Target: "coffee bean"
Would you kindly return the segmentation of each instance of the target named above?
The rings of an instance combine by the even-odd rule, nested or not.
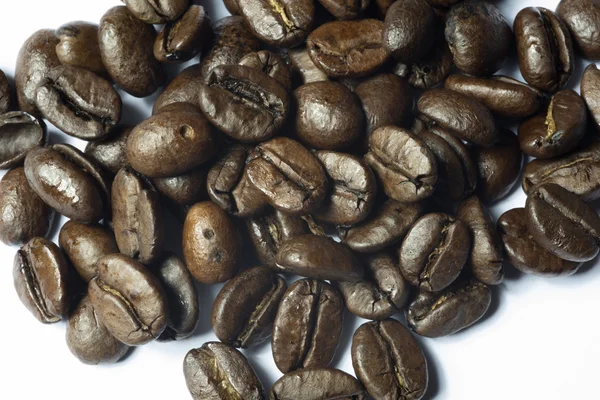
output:
[[[235,16],[240,14],[239,10],[239,6],[237,0],[223,0],[224,5],[231,15]]]
[[[297,49],[292,49],[287,53],[295,73],[300,77],[303,84],[322,81],[326,81],[329,79],[326,73],[317,67],[310,57],[306,48],[301,48]]]
[[[44,122],[27,113],[18,111],[4,113],[0,115],[0,169],[8,169],[22,164],[28,151],[37,146],[44,146],[47,140],[46,126]]]
[[[56,30],[55,34],[59,41],[56,47],[56,53],[59,60],[62,65],[66,65],[79,67],[87,69],[104,78],[110,78],[103,63],[100,52],[97,24],[80,21],[74,21],[63,25]]]
[[[348,20],[360,18],[370,4],[371,0],[361,0],[348,2],[343,0],[318,0],[321,5],[330,13],[337,19],[342,20]]]
[[[181,216],[183,220],[187,212],[191,206],[198,202],[208,198],[206,181],[208,172],[207,168],[203,166],[181,175],[164,178],[154,178],[152,181],[156,189],[160,194],[162,198],[176,215]]]
[[[454,65],[453,56],[442,34],[441,36],[436,39],[432,47],[426,55],[419,61],[411,64],[407,64],[401,61],[396,63],[393,68],[393,73],[408,80],[409,84],[415,88],[427,90],[431,89],[443,83]]]
[[[580,89],[581,95],[584,100],[593,119],[594,125],[596,129],[600,129],[600,72],[594,63],[591,63],[585,70],[581,82]]]
[[[123,0],[127,7],[134,16],[140,20],[148,24],[161,24],[175,20],[188,9],[189,0]]]
[[[569,29],[571,35],[578,52],[586,58],[593,61],[600,60],[600,47],[595,33],[600,30],[600,8],[594,0],[561,0],[557,7],[556,12],[563,20]]]
[[[383,47],[396,59],[406,63],[414,63],[422,59],[430,49],[434,43],[436,18],[433,10],[426,0],[403,0],[393,3],[385,15],[385,24],[383,32]]]
[[[401,399],[421,399],[427,390],[428,378],[427,361],[418,343],[401,323],[393,319],[389,319],[379,322],[366,322],[356,330],[352,340],[352,363],[358,378],[365,386],[370,395],[376,400],[397,398]]]
[[[116,175],[120,169],[127,166],[126,147],[127,140],[134,127],[120,124],[120,126],[115,127],[110,137],[104,139],[99,141],[89,142],[86,146],[85,151],[85,155],[109,172]]]
[[[269,394],[269,400],[328,400],[341,399],[366,400],[366,392],[360,383],[352,376],[340,370],[327,368],[309,368],[294,371],[286,374],[277,381],[272,387]]]
[[[152,115],[157,115],[166,107],[174,103],[190,103],[200,108],[199,92],[201,87],[204,82],[204,78],[201,74],[202,71],[199,64],[195,64],[185,69],[172,80],[165,89],[158,97],[155,102],[153,108]]]
[[[281,84],[284,89],[290,90],[292,85],[292,73],[290,67],[280,54],[271,52],[267,50],[263,50],[261,51],[249,53],[242,58],[238,64],[259,69],[276,80],[277,82]]]
[[[9,111],[13,106],[14,101],[14,97],[13,90],[9,81],[4,72],[0,69],[0,114],[3,114]]]

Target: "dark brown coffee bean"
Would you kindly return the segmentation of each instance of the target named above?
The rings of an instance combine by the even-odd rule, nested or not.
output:
[[[292,85],[292,73],[290,67],[280,54],[265,50],[249,53],[242,58],[238,64],[259,69],[279,82],[286,90],[290,90]]]
[[[72,285],[71,271],[58,246],[46,239],[39,237],[35,237],[22,247],[15,256],[13,266],[13,274],[14,286],[21,301],[30,312],[41,322],[45,324],[56,323],[66,316],[70,308],[73,290]]]
[[[600,218],[593,208],[585,203],[576,195],[553,183],[546,183],[533,189],[528,196],[526,206],[528,230],[538,244],[553,254],[565,260],[577,262],[585,262],[595,258],[599,251],[600,235]]]
[[[295,73],[300,77],[303,84],[315,82],[325,81],[329,80],[327,74],[317,67],[310,57],[306,48],[301,48],[297,49],[291,49],[287,54],[290,60],[291,65],[293,68]]]
[[[327,23],[314,30],[307,39],[307,49],[313,62],[330,77],[360,77],[370,75],[382,66],[388,59],[388,54],[382,45],[382,38],[384,26],[383,22],[372,19],[364,19],[356,21],[336,21]]]
[[[185,215],[190,207],[199,201],[206,200],[208,197],[206,184],[208,171],[205,166],[177,176],[164,178],[156,178],[152,179],[153,184],[162,197],[176,214],[185,218]]]
[[[207,342],[200,348],[190,350],[185,357],[183,369],[187,387],[194,400],[222,399],[264,400],[263,388],[251,365],[241,352],[230,346],[217,342]]]
[[[69,317],[66,330],[66,339],[67,345],[72,354],[79,359],[82,363],[90,365],[107,364],[112,364],[118,362],[129,351],[130,347],[117,340],[98,319],[97,314],[87,295],[81,300],[76,308]]]
[[[122,343],[132,346],[142,345],[152,341],[159,337],[167,326],[168,312],[166,296],[159,282],[152,274],[149,269],[139,262],[122,254],[113,254],[104,257],[97,262],[98,275],[90,281],[88,288],[88,295],[101,323],[105,325],[109,332]]]
[[[576,262],[564,260],[549,252],[539,245],[529,232],[527,226],[527,214],[524,208],[515,208],[504,213],[498,220],[498,228],[502,238],[507,259],[513,266],[523,272],[541,276],[567,276],[576,272],[581,265],[581,262]]]
[[[126,92],[136,97],[145,97],[155,92],[166,81],[166,75],[159,61],[154,58],[153,51],[153,45],[156,39],[156,31],[152,25],[146,24],[138,19],[125,6],[117,6],[107,11],[102,18],[99,27],[99,43],[102,60],[112,79]],[[149,0],[140,0],[146,2]]]
[[[127,166],[126,147],[126,143],[130,133],[133,129],[133,126],[128,126],[123,125],[115,127],[110,137],[100,141],[89,142],[86,146],[85,151],[85,155],[109,172],[116,175],[122,167]]]
[[[303,279],[295,282],[285,293],[281,301],[273,327],[272,350],[275,363],[281,372],[286,373],[302,368],[328,367],[335,354],[342,331],[343,323],[343,300],[341,294],[333,287],[327,283],[310,279]]]
[[[47,140],[46,126],[42,120],[38,120],[33,116],[24,112],[18,111],[13,112],[9,112],[0,115],[0,169],[8,169],[22,164],[28,151],[37,146],[44,146]]]
[[[119,249],[116,242],[114,233],[98,224],[88,225],[73,221],[69,221],[61,227],[59,238],[59,244],[61,248],[78,274],[84,281],[89,282],[97,273],[96,263],[100,258],[110,254],[119,253]]]
[[[239,233],[233,222],[225,212],[213,203],[209,201],[198,203],[190,209],[186,217],[183,229],[183,250],[187,266],[195,279],[203,283],[211,284],[226,281],[235,275],[238,269],[238,263],[241,251],[241,241]]]
[[[412,64],[408,64],[401,62],[397,62],[392,69],[395,74],[408,80],[409,84],[415,88],[427,90],[431,89],[443,83],[447,76],[449,75],[454,64],[452,54],[442,34],[441,36],[437,38],[429,52],[419,61]]]
[[[3,114],[9,111],[13,107],[14,101],[14,97],[13,90],[9,81],[4,72],[0,69],[0,114]]]
[[[406,63],[414,63],[422,59],[430,49],[434,43],[436,18],[433,10],[426,0],[401,0],[393,3],[385,15],[385,24],[383,32],[383,47],[396,59]]]
[[[189,0],[123,0],[127,7],[136,18],[148,24],[161,24],[175,20],[188,9]]]
[[[594,63],[592,63],[585,69],[580,86],[580,93],[586,104],[593,120],[594,125],[597,130],[600,130],[600,72]]]
[[[352,376],[340,370],[327,368],[309,368],[290,372],[281,377],[272,387],[269,394],[269,400],[330,400],[339,399],[366,400],[366,392],[360,383]]]
[[[422,398],[428,387],[428,377],[427,362],[420,346],[407,329],[399,322],[393,319],[388,319],[380,322],[367,322],[360,326],[354,334],[352,341],[352,363],[358,378],[365,386],[370,395],[376,400],[393,399],[417,400]]]
[[[138,260],[145,264],[151,264],[159,258],[162,252],[165,238],[163,211],[159,196],[150,181],[146,178],[138,174],[130,168],[126,167],[120,170],[115,177],[112,188],[112,218],[116,241],[121,253]]]
[[[237,0],[223,0],[224,5],[231,15],[235,16],[240,14]]]
[[[277,266],[284,271],[316,279],[357,282],[362,279],[364,271],[362,265],[349,248],[328,237],[306,234],[297,236],[288,240],[281,245],[276,256]]]
[[[85,68],[105,78],[110,78],[103,63],[100,52],[97,24],[80,21],[75,21],[63,25],[56,30],[56,37],[60,40],[56,47],[56,53],[61,64]]]
[[[222,342],[239,348],[252,348],[265,341],[270,337],[273,325],[279,304],[287,288],[286,282],[271,269],[266,267],[255,267],[242,272],[226,283],[215,299],[212,310],[211,322],[214,333]]]
[[[580,54],[591,61],[600,60],[600,46],[597,39],[597,33],[600,29],[600,6],[593,0],[561,0],[557,7],[556,12],[563,20],[568,27],[574,42]]]
[[[371,0],[364,0],[350,1],[350,2],[343,0],[318,0],[321,5],[338,20],[350,20],[359,18],[366,10],[371,2]]]
[[[202,71],[200,65],[196,64],[185,69],[174,78],[156,100],[153,107],[152,115],[158,115],[165,107],[175,103],[191,103],[200,109],[199,91],[204,82],[204,78],[201,74]]]

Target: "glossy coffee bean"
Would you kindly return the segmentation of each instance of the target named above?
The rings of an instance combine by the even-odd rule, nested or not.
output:
[[[153,108],[152,115],[158,115],[165,107],[175,103],[190,103],[199,108],[199,92],[200,88],[204,82],[204,78],[201,74],[202,71],[199,64],[195,64],[185,69],[174,78],[169,83],[163,92],[159,95],[154,104]]]
[[[488,286],[476,280],[458,282],[442,291],[435,293],[428,292],[421,290],[406,312],[407,321],[410,329],[421,336],[436,338],[451,335],[472,325],[485,315],[491,303],[491,292]]]
[[[99,43],[102,60],[109,74],[116,84],[128,93],[136,97],[144,97],[153,93],[164,84],[166,77],[165,73],[159,61],[154,58],[153,47],[156,37],[156,32],[153,26],[146,24],[138,19],[125,6],[117,6],[107,11],[101,19],[99,27]]]
[[[251,365],[241,352],[230,346],[217,342],[209,342],[204,344],[199,348],[190,350],[185,356],[183,367],[186,383],[193,400],[218,399],[226,398],[250,400],[264,400],[263,388]]]
[[[364,385],[366,389],[375,400],[384,399],[400,398],[417,400],[422,398],[428,387],[428,375],[427,362],[419,345],[408,330],[399,322],[393,319],[388,319],[380,322],[367,322],[360,326],[354,334],[352,341],[352,363],[358,378]]]
[[[0,69],[0,114],[8,112],[13,106],[14,101],[14,97],[13,90],[9,81],[4,72]]]
[[[391,5],[385,16],[385,24],[383,32],[383,46],[394,58],[405,63],[414,63],[422,59],[427,53],[434,43],[436,18],[432,7],[428,4],[426,0],[400,0]]]
[[[577,262],[585,262],[594,258],[599,253],[600,233],[600,218],[593,208],[585,203],[576,195],[553,183],[547,183],[537,187],[529,193],[526,205],[528,231],[541,246],[553,254],[565,260]]]
[[[373,320],[383,320],[392,316],[406,305],[411,287],[402,275],[397,262],[394,257],[385,252],[364,256],[363,261],[365,268],[365,279],[358,282],[340,282],[336,284],[344,297],[346,308],[352,313],[362,318]]]
[[[319,0],[319,3],[331,14],[338,20],[348,20],[355,19],[359,18],[363,14],[370,4],[372,0],[361,0],[349,2],[342,0]]]
[[[511,265],[523,272],[541,276],[551,277],[556,276],[567,276],[576,272],[582,263],[564,260],[549,252],[539,245],[529,232],[527,226],[527,214],[524,208],[515,208],[504,213],[498,220],[498,229],[501,235],[507,259]]]
[[[471,196],[460,203],[457,210],[457,218],[465,223],[471,231],[472,245],[468,262],[475,277],[482,282],[488,285],[496,285],[501,284],[504,278],[503,263],[503,252],[502,243],[493,220],[489,212],[485,206],[477,196]]]
[[[594,63],[591,63],[585,70],[581,80],[580,91],[581,95],[587,106],[593,121],[595,129],[600,130],[600,72]]]
[[[511,51],[514,41],[512,32],[505,18],[495,6],[487,1],[471,0],[466,0],[451,8],[446,17],[445,36],[453,56],[455,65],[462,71],[468,74],[477,76],[490,75],[498,71]]]
[[[518,135],[521,149],[526,154],[538,158],[549,158],[559,156],[567,153],[576,147],[585,134],[587,122],[587,113],[586,106],[582,98],[572,90],[562,90],[555,94],[552,98],[549,106],[545,113],[541,113],[521,122],[518,129]]]
[[[145,264],[151,264],[159,258],[162,252],[165,238],[163,210],[158,193],[148,179],[138,174],[130,168],[126,167],[120,170],[115,177],[112,188],[112,219],[116,241],[121,253],[136,259]]]
[[[87,295],[79,303],[73,312],[69,317],[66,330],[66,339],[67,345],[72,354],[79,359],[82,363],[90,365],[107,364],[112,364],[118,362],[129,351],[130,347],[118,341],[98,319],[98,316]]]
[[[329,79],[326,73],[317,67],[310,57],[307,48],[297,48],[295,49],[290,49],[287,54],[289,58],[292,67],[296,75],[300,77],[302,83],[306,84],[314,82],[327,81]]]
[[[597,33],[600,29],[600,6],[593,0],[561,0],[557,7],[556,12],[562,19],[568,27],[576,48],[581,55],[588,59],[593,61],[600,60],[600,46],[597,40]]]
[[[177,176],[162,178],[154,178],[152,181],[156,189],[160,194],[162,198],[172,210],[177,214],[184,217],[190,207],[197,202],[208,199],[206,182],[208,171],[206,166],[201,167]]]
[[[366,400],[366,393],[362,385],[352,376],[340,370],[328,368],[309,368],[294,371],[286,374],[277,381],[272,387],[269,394],[269,400],[328,400],[341,399]]]
[[[237,0],[223,0],[223,3],[229,13],[234,16],[240,14]]]
[[[93,23],[78,21],[74,21],[63,25],[56,30],[55,34],[59,41],[56,47],[56,53],[59,60],[62,65],[74,66],[84,68],[97,74],[105,78],[109,77],[101,58],[98,35],[98,25]]]
[[[211,284],[226,281],[235,275],[238,269],[238,262],[241,251],[241,241],[239,233],[229,216],[220,208],[212,202],[200,202],[191,208],[186,217],[183,229],[183,251],[186,263],[193,277],[203,283]]]
[[[214,333],[221,342],[240,348],[252,348],[267,340],[270,336],[279,304],[287,288],[286,282],[271,269],[266,267],[254,267],[242,272],[226,283],[215,299],[212,310],[211,322]]]
[[[375,209],[368,219],[352,227],[340,229],[339,234],[342,242],[356,252],[365,253],[374,253],[391,246],[401,241],[410,228],[423,212],[422,204],[418,203],[401,203],[394,200],[388,200],[381,206]]]
[[[265,50],[261,50],[261,51],[249,53],[242,58],[238,64],[262,70],[265,73],[273,78],[283,86],[286,90],[290,90],[292,85],[292,72],[290,67],[280,54]]]
[[[106,137],[119,122],[121,116],[122,102],[120,96],[113,88],[111,83],[92,72],[80,67],[70,66],[59,66],[48,71],[45,78],[41,82],[36,91],[35,102],[38,109],[46,119],[67,134],[85,140],[97,140]]]
[[[432,47],[422,59],[414,63],[409,64],[399,61],[392,67],[393,73],[408,80],[409,84],[415,88],[427,90],[431,89],[443,83],[454,65],[453,56],[443,36],[441,34],[435,41]]]
[[[566,25],[554,12],[542,7],[529,7],[520,11],[515,18],[514,27],[519,65],[523,77],[531,86],[546,92],[555,92],[564,86],[569,79],[574,69],[574,53],[572,41]]]
[[[25,174],[32,189],[50,206],[58,212],[68,218],[84,223],[95,222],[104,217],[109,207],[109,183],[101,170],[81,152],[72,146],[64,144],[56,144],[51,147],[30,150],[25,160]]]
[[[327,283],[311,279],[302,279],[294,283],[285,293],[281,301],[273,327],[272,350],[275,363],[281,372],[286,373],[302,368],[328,367],[335,354],[342,331],[343,321],[343,299],[340,293],[333,287]]]
[[[123,0],[127,7],[136,18],[148,24],[161,24],[175,20],[188,9],[189,0]]]
[[[26,308],[41,322],[45,324],[55,323],[66,317],[71,306],[72,292],[73,294],[71,272],[65,259],[58,246],[46,239],[39,237],[35,237],[22,247],[15,255],[13,266],[13,283],[19,298]]]
[[[338,78],[347,77],[357,77],[368,76],[377,70],[387,61],[389,56],[382,44],[382,38],[384,26],[383,22],[372,19],[363,19],[355,21],[336,21],[327,23],[314,30],[307,39],[307,50],[312,61],[329,76]]]
[[[307,234],[297,236],[288,240],[281,245],[276,256],[277,267],[286,272],[317,279],[355,282],[362,279],[364,271],[361,263],[348,247],[335,241],[329,237]]]
[[[99,141],[89,142],[86,146],[85,151],[85,155],[109,172],[116,175],[122,167],[127,166],[126,145],[128,137],[133,129],[133,126],[121,125],[114,128],[110,137]]]
[[[37,146],[44,146],[47,140],[46,126],[44,122],[27,113],[18,111],[0,114],[0,169],[8,169],[22,164],[28,151]]]
[[[296,111],[295,130],[299,139],[309,147],[324,150],[343,150],[352,146],[364,132],[365,118],[359,97],[341,84],[327,81],[304,84],[293,93],[297,107]]]
[[[73,221],[69,221],[62,226],[59,235],[59,245],[74,268],[79,275],[84,281],[89,282],[97,273],[96,262],[101,258],[110,254],[120,253],[113,233],[109,230],[97,224],[88,225]]]

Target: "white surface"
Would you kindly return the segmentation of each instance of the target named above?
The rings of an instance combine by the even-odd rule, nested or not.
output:
[[[494,289],[493,305],[484,320],[474,327],[451,337],[436,340],[420,339],[429,359],[430,385],[426,398],[447,399],[598,399],[597,387],[600,353],[600,289],[600,269],[592,263],[570,278],[546,279],[522,275],[509,266],[505,283]],[[210,328],[209,317],[212,301],[219,287],[201,287],[202,316],[198,333],[190,339],[180,342],[154,343],[135,350],[127,359],[112,366],[87,367],[72,356],[65,343],[65,323],[43,326],[21,304],[13,288],[11,268],[15,249],[0,245],[0,256],[3,266],[0,278],[0,301],[2,312],[0,332],[0,354],[2,370],[0,381],[0,399],[83,399],[91,400],[122,399],[190,399],[182,373],[182,360],[187,351],[215,338]],[[116,0],[41,0],[13,1],[3,0],[1,5],[3,22],[0,26],[0,68],[12,77],[19,48],[28,35],[41,28],[54,28],[73,20],[98,21],[107,9],[120,3]],[[256,368],[267,389],[280,375],[272,360],[270,346],[266,344],[245,353]],[[349,316],[339,352],[332,365],[352,373],[349,350],[352,333],[362,321]],[[559,1],[504,0],[496,2],[511,24],[517,12],[525,6],[545,6],[553,10]],[[125,94],[125,121],[132,123],[149,116],[153,100],[137,100]],[[525,198],[520,189],[492,210],[496,218],[504,211],[524,204]],[[227,13],[219,0],[204,0],[213,22]],[[578,89],[580,77],[586,62],[580,60],[569,86]],[[54,140],[75,142],[51,127]],[[520,77],[514,60],[503,73]]]

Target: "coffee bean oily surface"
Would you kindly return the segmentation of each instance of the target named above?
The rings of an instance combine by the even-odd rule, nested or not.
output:
[[[563,19],[570,32],[577,49],[581,55],[590,60],[600,60],[600,45],[598,41],[597,33],[600,28],[600,8],[597,2],[593,0],[561,0],[556,9],[557,14]]]
[[[22,164],[28,151],[37,146],[43,146],[47,140],[46,126],[44,122],[27,113],[18,111],[4,113],[0,115],[0,169],[6,169],[11,168]]]
[[[279,82],[284,88],[289,90],[292,85],[292,73],[291,68],[281,55],[267,50],[261,50],[261,51],[249,53],[242,58],[238,64],[260,69]]]
[[[8,112],[12,107],[15,100],[12,91],[11,83],[9,81],[5,73],[0,69],[0,114]]]
[[[103,63],[100,52],[98,36],[98,26],[97,24],[80,21],[75,21],[63,25],[58,28],[55,33],[59,41],[56,47],[56,54],[61,64],[81,67],[91,71],[105,78],[109,76]]]
[[[593,120],[595,128],[600,130],[600,72],[595,64],[592,63],[586,68],[582,77],[580,88],[581,95],[587,106]]]
[[[182,14],[187,8],[190,0],[124,0],[124,2],[133,15],[140,20],[149,24],[160,24],[174,20]]]
[[[126,145],[128,137],[134,127],[124,125],[120,125],[115,128],[110,136],[103,140],[89,142],[85,148],[85,154],[103,168],[111,173],[116,175],[122,167],[127,166]]]
[[[327,400],[342,399],[363,400],[367,399],[365,390],[359,382],[352,376],[340,370],[329,368],[308,368],[294,371],[286,374],[277,381],[272,387],[269,394],[269,400]]]

